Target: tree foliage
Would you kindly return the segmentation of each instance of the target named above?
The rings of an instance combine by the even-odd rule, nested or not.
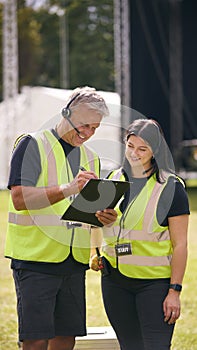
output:
[[[20,88],[25,85],[29,85],[33,86],[38,85],[61,88],[62,87],[62,70],[66,65],[68,81],[67,82],[68,88],[73,88],[77,86],[88,85],[93,86],[99,89],[110,91],[114,91],[114,69],[113,34],[113,0],[43,0],[38,8],[38,1],[34,0],[17,0],[18,34],[19,60],[19,82]],[[66,42],[63,43],[65,32],[63,34],[61,25],[63,20],[67,21],[65,27],[67,38]],[[2,11],[0,11],[0,22],[2,22]],[[61,52],[61,47],[65,47],[65,52]],[[0,49],[2,53],[2,43]],[[2,38],[2,29],[0,34]]]
[[[113,63],[114,59],[113,48],[113,10],[112,1],[82,1],[74,0],[69,8],[68,19],[70,23],[69,30],[70,64],[70,73],[72,81],[72,85],[82,84],[86,84],[90,83],[100,89],[110,90],[114,89]]]

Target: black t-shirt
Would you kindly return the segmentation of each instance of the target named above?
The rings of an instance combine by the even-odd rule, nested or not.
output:
[[[39,176],[41,172],[41,168],[40,155],[38,147],[36,140],[29,135],[27,135],[21,139],[15,150],[14,150],[11,162],[10,172],[8,184],[8,188],[14,185],[31,186],[35,186],[37,182]],[[58,263],[54,263],[34,262],[12,259],[11,264],[11,268],[16,269],[26,269],[39,272],[53,274],[63,275],[67,275],[81,272],[89,268],[89,264],[83,264],[76,261],[73,257],[71,248],[70,254],[67,259],[62,262]],[[79,147],[74,147],[67,143],[62,139],[59,138],[56,132],[53,129],[52,132],[57,139],[60,143],[63,149],[71,167],[72,172],[74,177],[76,176],[79,170],[80,160],[80,152]]]

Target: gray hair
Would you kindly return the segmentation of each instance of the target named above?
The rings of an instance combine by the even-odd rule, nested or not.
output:
[[[83,87],[78,87],[74,89],[67,102],[67,106],[69,105],[70,110],[71,109],[77,109],[81,104],[85,104],[90,108],[96,110],[103,117],[108,116],[109,114],[109,110],[103,97],[97,92],[95,88],[85,86]]]

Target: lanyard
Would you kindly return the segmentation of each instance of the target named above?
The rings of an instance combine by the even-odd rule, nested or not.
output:
[[[138,195],[137,194],[129,204],[122,215],[122,216],[119,223],[119,231],[117,237],[117,243],[118,245],[119,241],[121,234],[122,230],[124,227],[124,223],[127,216],[131,207],[137,198]]]

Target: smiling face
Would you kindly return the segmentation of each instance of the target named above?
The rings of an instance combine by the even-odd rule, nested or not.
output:
[[[71,117],[71,121],[76,128],[78,129],[80,133],[76,133],[78,132],[71,126],[67,120],[63,120],[66,126],[65,132],[66,131],[62,137],[66,142],[75,147],[80,146],[85,142],[92,136],[93,136],[96,130],[100,125],[100,123],[102,119],[102,117],[98,111],[89,108],[84,104],[85,105],[80,105],[80,107],[73,110]]]
[[[151,147],[144,141],[141,137],[133,135],[130,135],[126,143],[126,146],[125,155],[131,167],[132,173],[135,176],[140,176],[144,173],[143,172],[151,168],[152,164],[151,161],[153,154]]]

